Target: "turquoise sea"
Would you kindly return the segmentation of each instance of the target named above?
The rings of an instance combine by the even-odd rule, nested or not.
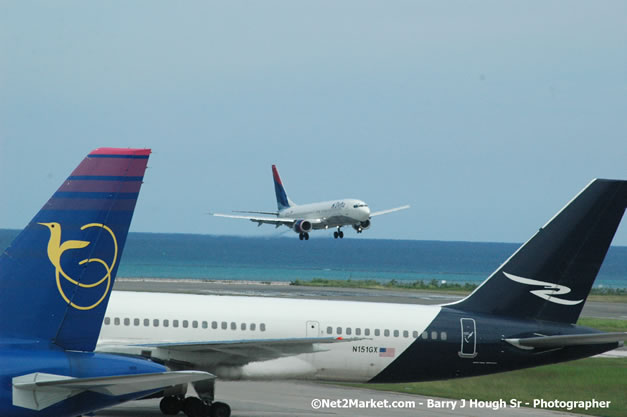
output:
[[[518,248],[521,244],[368,239],[362,237],[339,240],[316,238],[303,242],[291,237],[258,238],[186,234],[130,233],[121,261],[118,276],[134,277],[274,281],[309,280],[315,278],[340,279],[372,279],[387,281],[394,279],[400,281],[432,280],[480,283]],[[595,284],[596,287],[627,288],[627,247],[611,247]],[[0,229],[0,250],[8,246],[19,231]]]

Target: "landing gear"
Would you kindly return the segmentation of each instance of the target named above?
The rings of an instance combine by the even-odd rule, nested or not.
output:
[[[309,240],[309,234],[306,232],[301,232],[299,235],[299,239],[302,240]]]
[[[209,416],[210,406],[203,402],[200,398],[194,397],[187,397],[183,402],[183,407],[182,409],[186,416],[191,417],[204,417]]]
[[[228,404],[220,402],[215,402],[211,405],[210,409],[210,413],[209,416],[212,417],[230,417],[231,413],[230,405],[229,407]]]
[[[187,417],[230,417],[231,411],[230,407],[228,404],[221,402],[214,402],[209,404],[197,397],[189,397],[185,398],[177,396],[165,396],[160,403],[160,410],[165,415],[176,415],[182,410]]]
[[[334,232],[333,237],[334,235],[334,239],[340,238],[341,240],[344,236],[343,230],[342,232],[338,226],[338,230]]]
[[[226,403],[214,401],[215,395],[215,379],[192,382],[192,385],[197,396],[184,397],[187,390],[187,384],[183,390],[180,385],[176,391],[164,392],[165,397],[161,400],[160,407],[161,411],[167,415],[175,415],[182,411],[188,417],[230,417],[231,413],[231,409]]]
[[[176,396],[165,396],[160,402],[160,408],[161,412],[165,415],[176,415],[182,410],[183,406],[184,398]]]

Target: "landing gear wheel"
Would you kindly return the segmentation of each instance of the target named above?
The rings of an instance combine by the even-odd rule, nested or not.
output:
[[[344,235],[343,231],[339,231],[338,234],[338,235],[341,240],[344,236]]]
[[[337,239],[339,235],[340,234],[336,231],[333,233],[334,239]]]
[[[211,406],[209,416],[212,417],[230,417],[231,413],[231,410],[228,404],[220,402],[214,402]]]
[[[183,411],[187,417],[205,417],[209,415],[210,409],[203,401],[196,397],[187,397],[183,402]]]
[[[303,233],[300,233],[299,235],[299,239],[302,240],[304,239],[304,237]]]
[[[309,235],[308,233],[304,233],[304,238],[305,240],[309,240]]]
[[[174,396],[165,396],[160,402],[160,408],[161,412],[165,415],[175,415],[179,413],[182,409],[183,404],[183,400],[181,398]]]

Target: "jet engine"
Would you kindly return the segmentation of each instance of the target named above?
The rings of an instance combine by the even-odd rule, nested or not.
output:
[[[311,231],[312,229],[312,224],[310,221],[304,220],[299,220],[295,222],[293,226],[293,230],[297,233],[307,233]]]
[[[364,230],[368,229],[370,227],[371,223],[370,219],[366,220],[357,224],[354,224],[353,227],[358,233],[360,233]]]

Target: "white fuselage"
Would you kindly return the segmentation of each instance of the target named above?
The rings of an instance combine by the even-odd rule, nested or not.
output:
[[[174,343],[227,342],[325,337],[359,339],[327,344],[315,344],[314,353],[304,353],[267,360],[256,360],[252,356],[249,363],[242,366],[230,366],[220,362],[220,355],[213,352],[168,352],[168,359],[192,363],[197,369],[206,370],[227,379],[254,378],[299,378],[341,381],[368,381],[384,369],[423,333],[440,311],[440,306],[410,305],[346,301],[304,300],[280,298],[153,293],[113,291],[106,314],[99,341],[99,346],[128,346],[105,350],[138,354],[142,349],[129,346]],[[164,320],[168,320],[168,327],[164,327]]]
[[[370,210],[366,203],[360,200],[354,199],[345,199],[341,200],[337,200],[298,205],[294,205],[278,212],[278,218],[291,218],[308,220],[312,221],[313,229],[323,229],[333,227],[358,224],[362,222],[367,221],[370,217]]]

